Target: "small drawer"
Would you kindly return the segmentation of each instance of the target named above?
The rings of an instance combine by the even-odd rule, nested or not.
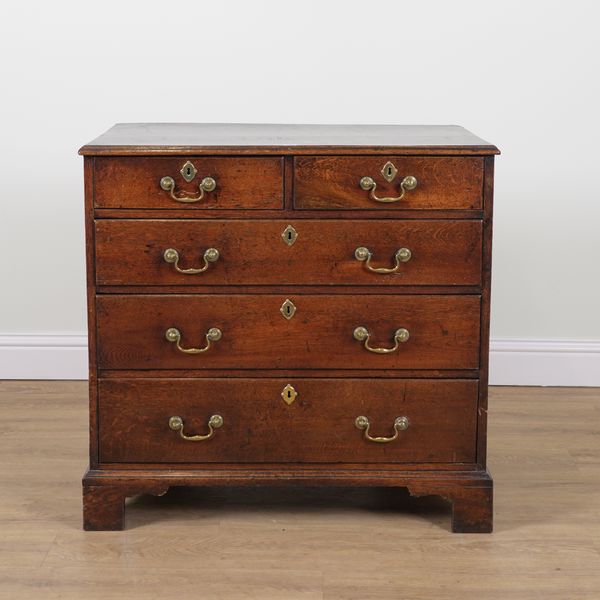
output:
[[[478,382],[471,380],[255,379],[190,379],[186,380],[119,379],[99,381],[99,417],[100,461],[104,463],[221,463],[299,463],[325,463],[329,462],[362,463],[421,462],[436,463],[470,463],[475,461]]]
[[[283,159],[279,157],[251,158],[240,157],[96,157],[94,170],[94,203],[97,208],[132,208],[197,210],[206,209],[281,209],[283,205]]]
[[[479,365],[480,297],[475,295],[451,295],[265,294],[223,295],[102,295],[97,297],[98,365],[100,369],[425,369],[477,369]]]
[[[359,156],[314,157],[306,156],[294,158],[294,189],[295,207],[301,209],[391,209],[395,210],[408,209],[482,209],[483,159],[475,157]]]
[[[479,285],[481,281],[482,222],[473,220],[367,220],[353,221],[321,220],[268,221],[260,220],[119,220],[96,221],[96,275],[98,285],[186,286],[195,285],[310,285],[367,285],[372,286],[401,285]]]

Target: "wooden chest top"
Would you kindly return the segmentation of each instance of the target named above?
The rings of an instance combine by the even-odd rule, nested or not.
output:
[[[237,154],[350,154],[373,153],[377,154],[464,155],[488,155],[499,154],[499,149],[459,126],[451,125],[342,125],[246,124],[156,123],[122,123],[114,126],[105,133],[81,148],[79,154],[86,155],[197,155],[203,154],[221,155],[233,152]]]

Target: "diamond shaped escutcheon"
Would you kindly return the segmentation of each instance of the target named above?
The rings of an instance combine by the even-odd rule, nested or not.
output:
[[[281,395],[284,401],[290,406],[295,400],[298,394],[294,388],[294,387],[288,384],[282,389]]]
[[[391,183],[396,176],[398,171],[394,164],[388,160],[381,170],[381,174],[388,183]]]
[[[197,170],[191,161],[187,161],[183,166],[180,171],[181,174],[186,182],[191,182],[197,174]]]
[[[290,299],[286,299],[280,308],[281,314],[289,321],[294,315],[296,311],[296,307]]]
[[[292,225],[288,225],[284,230],[281,235],[282,239],[288,246],[292,246],[295,242],[298,236],[298,233]]]

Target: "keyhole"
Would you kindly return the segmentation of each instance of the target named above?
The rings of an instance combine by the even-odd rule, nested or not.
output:
[[[296,310],[295,306],[291,300],[287,299],[280,307],[280,311],[283,317],[289,320],[294,316]]]
[[[191,174],[191,168],[188,166],[186,170],[186,173],[189,177]]]
[[[391,177],[392,173],[391,167],[389,166],[388,165],[387,172],[388,177]]]
[[[291,241],[292,239],[292,233],[293,232],[289,231],[287,233],[287,239]]]
[[[291,392],[289,389],[287,392],[287,397],[290,398],[291,398]]]

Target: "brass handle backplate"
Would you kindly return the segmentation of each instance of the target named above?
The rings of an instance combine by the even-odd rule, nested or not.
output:
[[[401,194],[396,197],[378,197],[375,193],[377,185],[373,178],[368,176],[362,177],[359,182],[362,189],[366,191],[370,191],[370,198],[375,201],[383,203],[392,203],[400,201],[404,198],[407,191],[414,190],[417,186],[418,183],[416,177],[409,175],[402,179],[400,186]]]
[[[216,180],[211,177],[206,177],[199,183],[199,194],[195,196],[188,196],[183,193],[178,193],[175,191],[176,185],[174,179],[169,176],[165,176],[160,179],[160,187],[169,193],[171,198],[177,202],[188,203],[198,202],[204,198],[206,193],[214,191],[217,185]]]
[[[397,250],[394,256],[395,260],[395,266],[391,268],[379,267],[375,267],[371,266],[372,253],[367,247],[358,247],[355,251],[355,259],[361,262],[364,262],[367,269],[372,272],[385,274],[398,272],[402,263],[408,262],[412,256],[411,250],[407,248],[401,248]]]
[[[211,416],[208,422],[208,426],[209,430],[208,434],[202,435],[188,435],[184,433],[184,422],[181,416],[171,416],[168,422],[169,428],[174,431],[178,431],[181,438],[187,441],[203,441],[211,438],[214,434],[215,429],[220,428],[224,422],[222,415],[216,414]]]
[[[219,251],[215,248],[208,248],[203,255],[204,265],[200,268],[191,268],[183,269],[179,267],[180,254],[175,248],[169,248],[164,251],[163,256],[164,261],[170,264],[173,264],[176,271],[183,274],[189,274],[191,275],[205,272],[209,267],[209,263],[215,263],[220,257]]]
[[[397,329],[394,334],[394,339],[395,345],[390,348],[372,347],[369,343],[370,335],[371,335],[367,328],[360,326],[354,329],[353,335],[355,339],[364,343],[364,347],[369,351],[374,353],[383,354],[393,353],[398,349],[400,344],[408,341],[410,335],[408,330],[404,328]]]
[[[394,429],[394,435],[390,437],[377,437],[371,436],[369,432],[370,428],[370,420],[365,416],[358,416],[355,421],[355,426],[359,429],[364,431],[364,437],[369,441],[377,443],[388,443],[396,440],[399,436],[400,431],[403,431],[407,429],[409,424],[408,418],[404,416],[398,417],[395,419],[393,427]]]
[[[205,334],[206,344],[203,348],[184,348],[180,345],[181,339],[181,333],[177,328],[171,327],[165,333],[165,338],[170,342],[175,343],[178,350],[187,354],[199,354],[208,351],[211,346],[211,343],[219,341],[222,337],[222,331],[218,328],[214,327],[209,329]]]

